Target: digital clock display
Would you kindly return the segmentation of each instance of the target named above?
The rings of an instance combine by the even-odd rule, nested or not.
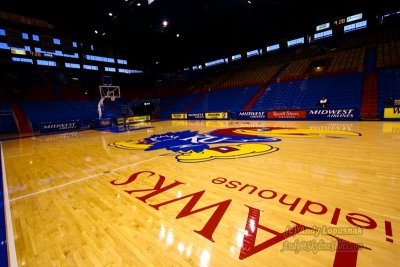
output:
[[[31,56],[36,57],[41,57],[41,53],[39,52],[35,52],[31,51],[30,54]]]
[[[336,20],[332,23],[335,25],[339,25],[347,23],[346,22],[346,18],[342,18],[340,19]]]

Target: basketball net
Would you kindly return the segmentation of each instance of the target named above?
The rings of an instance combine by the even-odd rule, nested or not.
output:
[[[102,113],[103,102],[104,102],[106,98],[108,98],[112,101],[114,101],[117,99],[115,98],[120,98],[120,88],[119,86],[105,85],[100,85],[99,88],[101,98],[99,102],[98,103],[98,111],[99,119],[101,119],[103,114]]]

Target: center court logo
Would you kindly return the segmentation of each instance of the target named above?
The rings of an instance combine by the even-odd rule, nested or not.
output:
[[[282,137],[333,137],[337,138],[344,135],[351,136],[360,136],[361,134],[349,131],[335,130],[326,130],[304,129],[290,128],[268,127],[262,127],[260,128],[232,128],[220,129],[207,133],[199,133],[196,131],[169,132],[161,135],[153,135],[140,141],[135,141],[131,140],[115,142],[108,145],[118,148],[131,150],[140,149],[148,151],[165,149],[176,153],[176,159],[178,162],[191,163],[202,162],[217,159],[231,159],[251,157],[270,153],[280,150],[277,148],[265,143],[280,142]]]

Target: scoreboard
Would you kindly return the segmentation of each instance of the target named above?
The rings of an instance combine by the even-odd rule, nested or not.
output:
[[[330,28],[330,27],[332,23],[332,28],[338,28],[338,25],[341,29],[346,23],[348,23],[360,20],[363,18],[363,14],[361,13],[350,16],[339,18],[335,20],[331,23],[330,22],[324,23],[320,25],[316,26],[316,31],[319,31],[324,30]]]
[[[327,22],[316,26],[316,31],[317,33],[321,31],[331,30],[335,32],[339,32],[342,31],[346,32],[346,26],[354,24],[356,22],[360,22],[361,19],[362,21],[363,16],[362,12],[357,14],[345,17],[338,18],[334,20],[331,22]],[[354,28],[362,28],[366,27],[366,21],[363,21],[363,23],[361,23],[359,27],[355,25]]]

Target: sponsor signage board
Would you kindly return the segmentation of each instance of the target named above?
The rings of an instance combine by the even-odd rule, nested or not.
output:
[[[188,119],[194,120],[205,119],[205,113],[188,113],[187,116]]]
[[[174,119],[187,119],[187,114],[185,113],[173,113],[172,115],[171,113],[171,118]]]
[[[111,119],[109,118],[105,119],[100,119],[98,124],[100,128],[101,127],[110,127],[112,123]]]
[[[150,120],[150,116],[146,115],[148,116],[142,116],[128,117],[129,124],[130,123],[141,122]],[[118,117],[120,118],[117,118],[117,124],[120,125],[124,124],[124,120],[126,120],[122,117]]]
[[[267,116],[268,119],[305,119],[307,116],[307,112],[304,110],[281,110],[277,111],[268,111]]]
[[[237,113],[237,119],[245,119],[243,120],[250,119],[266,119],[266,111],[242,111]]]
[[[310,120],[359,120],[359,113],[358,109],[352,108],[347,108],[345,109],[321,109],[307,110],[307,119]]]
[[[142,122],[150,120],[150,116],[146,115],[148,116],[139,116],[129,117],[129,121],[130,123],[133,122]]]
[[[208,112],[206,113],[205,114],[205,118],[208,119],[228,119],[228,113],[226,112]]]
[[[384,111],[384,118],[391,118],[391,119],[393,118],[400,119],[400,107],[391,107],[389,108],[385,108]]]
[[[80,122],[78,121],[64,121],[62,122],[47,122],[41,123],[40,128],[40,133],[46,133],[57,132],[66,131],[75,130],[79,129],[78,123]]]

